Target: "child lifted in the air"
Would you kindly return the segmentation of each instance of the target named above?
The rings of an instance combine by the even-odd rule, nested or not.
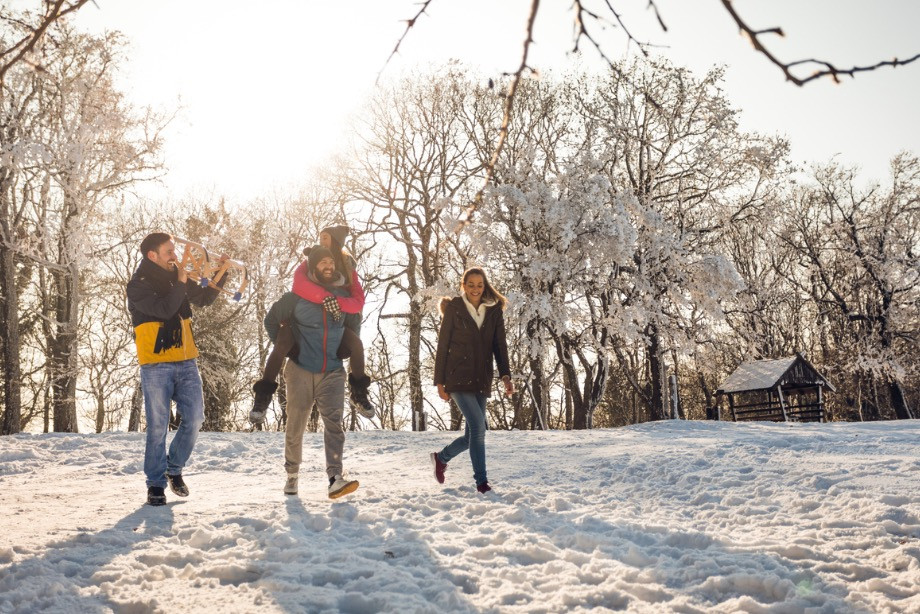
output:
[[[348,377],[351,403],[362,416],[372,418],[376,412],[368,397],[369,378],[365,373],[364,349],[360,334],[365,295],[355,268],[356,262],[344,246],[344,242],[349,230],[347,226],[339,225],[325,228],[320,234],[320,246],[304,249],[304,255],[309,257],[295,270],[291,293],[286,294],[276,303],[266,317],[266,321],[273,320],[279,324],[277,337],[273,340],[274,346],[266,362],[262,377],[252,386],[255,394],[253,407],[249,417],[252,424],[261,424],[265,420],[267,409],[278,386],[276,381],[285,357],[295,349],[295,341],[288,324],[293,314],[293,308],[298,297],[311,302],[323,304],[329,316],[337,320],[344,317],[344,332],[337,354],[339,358],[349,358],[349,373]],[[310,275],[309,261],[330,254],[336,263],[336,271],[339,275],[336,285],[350,293],[348,297],[337,296]]]

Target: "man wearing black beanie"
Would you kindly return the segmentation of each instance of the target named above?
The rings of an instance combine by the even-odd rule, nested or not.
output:
[[[317,266],[323,259],[327,258],[333,261],[331,272],[331,275],[334,279],[335,273],[334,257],[330,249],[317,245],[310,250],[308,254],[309,271],[315,275]],[[324,286],[328,282],[320,281]],[[330,282],[333,280],[330,277]],[[319,280],[319,276],[316,277]]]
[[[345,373],[341,359],[337,355],[344,329],[342,319],[334,317],[323,305],[296,297],[289,325],[298,351],[285,365],[284,374],[287,396],[287,421],[285,429],[285,465],[287,476],[284,492],[290,495],[297,495],[299,470],[302,460],[303,437],[311,409],[315,403],[324,423],[324,443],[327,475],[329,479],[328,497],[334,499],[355,491],[359,485],[357,481],[344,478],[342,465],[345,435],[342,425],[344,411]],[[333,255],[327,248],[316,246],[308,253],[309,275],[315,283],[322,285],[336,295],[346,295],[344,277],[336,271]],[[274,340],[278,334],[279,324],[275,319],[266,318],[265,325],[269,336]]]

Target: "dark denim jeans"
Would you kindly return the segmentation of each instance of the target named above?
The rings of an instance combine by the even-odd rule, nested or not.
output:
[[[156,363],[141,366],[141,382],[144,399],[147,432],[144,465],[147,486],[167,487],[166,474],[180,475],[190,456],[204,419],[202,384],[196,361],[192,359],[178,362]],[[171,401],[176,402],[176,411],[182,420],[166,454],[166,443]]]
[[[485,414],[487,397],[482,394],[471,392],[453,392],[449,394],[465,417],[465,433],[446,446],[439,454],[440,461],[446,463],[465,450],[469,449],[475,481],[477,485],[487,482],[485,450],[485,442],[486,423]]]

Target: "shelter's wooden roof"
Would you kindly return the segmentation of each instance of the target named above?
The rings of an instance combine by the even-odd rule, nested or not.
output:
[[[749,392],[772,389],[779,385],[790,386],[824,385],[832,391],[836,390],[801,354],[795,356],[742,363],[723,383],[717,392],[726,393]]]

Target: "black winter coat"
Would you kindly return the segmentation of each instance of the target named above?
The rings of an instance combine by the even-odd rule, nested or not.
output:
[[[500,377],[510,376],[510,370],[502,309],[499,304],[487,308],[482,326],[478,328],[462,297],[455,297],[442,303],[443,316],[439,333],[435,365],[434,384],[443,384],[447,392],[475,392],[490,396],[494,374],[493,356],[497,364]]]
[[[199,354],[192,335],[191,322],[192,314],[190,303],[205,306],[212,304],[219,294],[214,288],[204,289],[192,280],[182,283],[178,282],[178,271],[163,269],[144,257],[127,285],[128,308],[134,329],[138,360],[141,365],[165,362],[173,362],[197,358]],[[226,276],[216,285],[222,287],[227,278]]]

